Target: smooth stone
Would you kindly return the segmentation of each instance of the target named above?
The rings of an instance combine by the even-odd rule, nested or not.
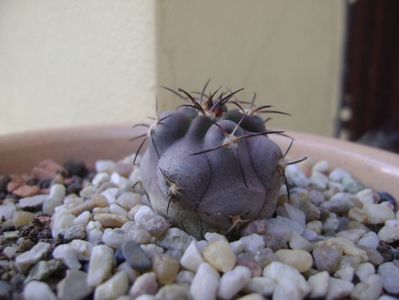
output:
[[[175,259],[167,255],[158,255],[153,258],[153,270],[157,276],[158,282],[162,284],[163,285],[169,284],[175,281],[178,272],[180,267],[179,262]]]
[[[65,278],[60,281],[57,285],[57,297],[61,300],[80,300],[85,298],[93,292],[93,288],[87,284],[87,273],[77,270],[67,270]]]
[[[191,285],[193,279],[195,274],[194,273],[194,272],[183,270],[179,272],[176,277],[176,283],[181,284]]]
[[[154,272],[148,272],[150,273],[145,273],[141,275],[136,279],[131,288],[128,295],[134,299],[141,295],[154,295],[157,293],[158,289],[158,282],[157,284],[156,276]]]
[[[266,297],[268,297],[272,295],[276,287],[276,283],[273,279],[266,277],[252,277],[247,283],[245,287],[244,286],[244,291],[248,293],[255,293],[260,294]]]
[[[277,261],[277,257],[273,251],[269,248],[265,248],[255,254],[254,258],[261,268],[263,268],[270,263],[274,261]]]
[[[227,238],[223,235],[215,232],[206,232],[204,236],[205,240],[209,243],[219,240],[223,240],[227,242],[228,242]]]
[[[112,300],[120,296],[124,295],[127,291],[129,287],[129,279],[126,273],[122,271],[115,274],[109,279],[100,285],[96,287],[94,295],[94,300]]]
[[[312,230],[318,234],[321,234],[322,232],[323,226],[322,222],[318,220],[313,220],[315,221],[311,221],[306,224],[306,228]]]
[[[93,179],[92,180],[92,184],[97,187],[98,187],[102,184],[109,181],[110,179],[110,175],[107,173],[97,173]]]
[[[165,252],[163,248],[158,246],[154,244],[147,244],[143,245],[140,245],[140,246],[144,251],[150,259],[151,259],[157,255],[163,254]]]
[[[31,197],[21,198],[18,203],[18,205],[21,209],[25,210],[26,209],[36,209],[42,207],[43,204],[47,201],[48,197],[47,195],[37,195]]]
[[[238,241],[232,242],[230,244],[231,249],[232,248],[233,252],[237,254],[245,251],[248,252],[255,253],[265,248],[265,242],[263,236],[262,236],[258,234],[254,233],[249,235],[241,237]]]
[[[142,295],[141,295],[133,299],[138,300],[156,300],[155,296],[146,294]],[[125,299],[127,300],[131,300],[130,296],[129,299]]]
[[[105,172],[110,173],[114,171],[116,164],[114,161],[110,160],[98,160],[97,162],[96,160],[95,166],[96,172],[99,173]]]
[[[347,211],[353,207],[354,205],[352,200],[353,196],[352,194],[339,192],[331,197],[330,199],[322,204],[321,204],[320,208],[334,213],[343,213]]]
[[[113,250],[109,247],[105,245],[97,245],[93,247],[92,252],[89,263],[87,282],[90,286],[97,286],[105,280],[110,277],[111,273],[114,263],[114,254]]]
[[[152,241],[152,237],[150,233],[146,230],[134,222],[130,221],[126,223],[120,228],[124,231],[124,238],[127,242],[127,240],[132,240],[140,244],[147,244],[151,242]]]
[[[90,222],[92,217],[89,211],[85,211],[80,214],[74,219],[74,225],[81,225],[86,227],[89,222]]]
[[[150,259],[147,255],[145,251],[140,247],[140,245],[135,242],[130,240],[123,243],[121,247],[122,253],[127,263],[134,269],[139,271],[143,271],[148,270],[152,267],[152,263]]]
[[[326,160],[322,160],[320,161],[319,161],[313,165],[312,170],[315,171],[323,173],[327,173],[328,172],[330,167],[328,162]]]
[[[15,212],[16,212],[16,208],[15,204],[11,203],[7,203],[9,204],[4,204],[0,205],[0,220],[3,219],[8,220],[12,219]]]
[[[116,270],[125,272],[129,279],[130,283],[132,283],[135,281],[139,274],[138,271],[137,271],[130,267],[130,265],[126,262],[122,262],[124,263],[119,264]]]
[[[383,287],[388,293],[397,294],[399,294],[399,269],[395,264],[391,262],[381,264],[378,268],[378,274],[381,276]]]
[[[342,257],[342,251],[334,247],[331,247],[327,245],[323,245],[316,246],[313,250],[312,254],[313,254],[314,261],[316,268],[320,271],[326,271],[330,273],[334,273],[338,268],[340,261]]]
[[[343,299],[349,295],[354,287],[353,283],[350,282],[345,280],[339,279],[330,276],[329,280],[329,284],[326,299],[327,300]]]
[[[100,222],[103,227],[106,228],[117,228],[122,227],[125,223],[129,221],[128,218],[120,215],[105,213],[101,213],[99,214],[95,214],[94,216],[94,220]]]
[[[235,265],[236,261],[236,257],[228,243],[222,240],[220,240],[209,244],[204,250],[203,253],[204,259],[210,264],[217,270],[222,272],[226,272],[232,270]]]
[[[177,228],[169,228],[164,236],[158,240],[157,241],[158,245],[168,250],[179,250],[182,252],[184,252],[194,238],[182,230]]]
[[[102,195],[100,194],[95,194],[91,199],[87,200],[80,204],[79,204],[68,212],[71,214],[77,216],[81,214],[82,212],[87,211],[91,211],[96,208],[101,207],[108,207],[108,202],[106,198]]]
[[[109,212],[112,214],[120,215],[126,217],[128,217],[128,212],[123,208],[117,204],[116,203],[112,203],[109,207]]]
[[[351,241],[351,242],[356,243],[358,242],[360,238],[364,235],[366,231],[363,229],[350,229],[346,230],[338,232],[336,236],[339,237],[344,238]]]
[[[145,229],[152,235],[156,237],[159,237],[163,235],[170,227],[170,223],[163,217],[159,215],[148,215],[141,217],[137,223]]]
[[[396,241],[399,240],[399,220],[387,220],[384,226],[380,229],[378,233],[378,237],[379,239],[388,243],[391,243]]]
[[[108,205],[110,205],[116,202],[116,198],[119,192],[119,188],[113,186],[108,188],[107,188],[100,194],[103,195],[105,197],[108,203]]]
[[[285,175],[287,179],[289,185],[306,188],[309,184],[309,180],[308,177],[307,177],[299,166],[295,164],[291,165],[288,165],[285,169]]]
[[[382,224],[386,221],[391,219],[395,219],[395,215],[389,203],[383,202],[384,203],[374,204],[366,204],[363,206],[363,210],[366,214],[366,218],[365,223],[368,224]]]
[[[343,178],[347,178],[351,179],[352,177],[350,173],[345,170],[341,168],[337,168],[331,171],[329,175],[329,179],[336,182],[341,182],[345,179]]]
[[[251,294],[249,294],[238,298],[235,300],[263,300],[265,299],[261,294],[253,293]]]
[[[365,282],[361,282],[357,284],[354,288],[351,293],[351,299],[356,300],[374,300],[378,299],[378,298],[382,292],[382,282],[381,278],[377,275],[374,274],[369,276]]]
[[[337,278],[339,278],[350,282],[353,280],[354,274],[354,268],[350,266],[345,266],[347,267],[344,267],[335,272],[334,276]]]
[[[307,252],[303,250],[295,249],[297,250],[284,249],[282,249],[275,252],[275,253],[279,261],[296,269],[301,273],[305,272],[309,270],[313,264],[313,259],[311,255]]]
[[[23,294],[25,300],[56,300],[56,297],[50,288],[46,283],[38,281],[31,281],[26,285],[24,289]]]
[[[375,232],[371,231],[362,236],[359,240],[357,244],[358,246],[362,246],[371,248],[375,249],[378,247],[379,243],[379,238],[377,234]]]
[[[61,244],[54,249],[53,254],[52,254],[54,258],[59,259],[66,265],[69,269],[78,270],[82,267],[78,259],[78,255],[74,248],[72,246],[65,244]]]
[[[57,238],[61,233],[62,236],[65,232],[67,230],[74,225],[74,219],[76,218],[74,215],[66,213],[62,214],[55,213],[52,217],[51,222],[51,229],[53,238]]]
[[[198,268],[204,261],[202,255],[199,250],[195,241],[192,241],[185,251],[183,255],[180,260],[180,264],[185,268],[191,271],[196,272]]]
[[[303,276],[299,272],[298,270],[292,267],[287,265],[280,262],[272,262],[264,268],[263,272],[263,276],[270,278],[277,282],[277,285],[273,297],[280,299],[285,299],[282,297],[289,297],[287,299],[301,299],[307,295],[310,291],[310,287]],[[292,294],[292,296],[288,295]]]
[[[65,230],[64,235],[64,239],[66,240],[83,239],[81,240],[85,239],[86,235],[85,227],[82,225],[74,225],[69,228]]]
[[[15,261],[18,268],[23,272],[25,272],[30,266],[34,264],[47,255],[50,249],[50,245],[49,243],[39,242],[28,251],[25,252],[17,256]]]
[[[323,224],[323,231],[326,232],[336,232],[339,226],[339,220],[336,215],[335,213],[330,213],[330,214]]]
[[[240,266],[236,266],[234,269],[223,274],[221,278],[218,291],[217,296],[222,299],[230,299],[234,297],[237,293],[241,291],[251,278],[251,271],[246,267]]]
[[[19,228],[23,226],[27,225],[32,221],[35,216],[33,213],[24,211],[16,211],[13,216],[13,223],[15,227],[15,228]]]
[[[329,246],[335,247],[339,249],[342,249],[343,253],[347,255],[354,256],[358,257],[363,260],[366,261],[368,260],[367,252],[357,247],[354,243],[349,240],[339,237],[337,238],[330,238],[321,243],[323,243]]]
[[[165,286],[164,286],[159,290],[155,296],[155,299],[160,300],[191,300],[192,298],[189,289],[180,285],[176,284],[170,284]]]
[[[135,206],[139,204],[141,204],[141,200],[142,196],[140,194],[131,192],[125,192],[123,193],[117,197],[116,202],[119,205],[127,210],[129,210]]]
[[[112,248],[116,249],[120,247],[124,242],[124,233],[122,230],[118,229],[114,229],[107,228],[104,232],[102,238],[102,240],[104,243]]]
[[[57,260],[50,260],[48,261],[40,261],[30,270],[29,274],[25,280],[25,284],[33,280],[38,280],[38,281],[46,279],[53,273],[59,269],[61,265],[61,263]]]
[[[309,277],[308,281],[310,288],[310,292],[309,297],[312,298],[324,298],[326,295],[328,290],[329,280],[329,274],[326,270],[322,272],[318,273]]]
[[[116,185],[122,190],[124,190],[128,188],[130,184],[129,180],[125,177],[121,175],[116,172],[113,172],[111,175],[110,182]]]
[[[289,245],[291,249],[295,249],[302,250],[309,252],[313,249],[314,245],[306,239],[304,238],[294,231],[293,230],[291,237],[291,238],[289,241]]]
[[[202,263],[198,269],[198,270],[194,277],[190,287],[190,291],[193,298],[193,300],[215,300],[220,281],[220,277],[218,273],[212,266],[207,263]]]
[[[373,191],[370,189],[365,189],[363,190],[362,190],[357,193],[356,194],[356,198],[358,198],[363,205],[368,204],[372,204],[376,201],[374,201]]]
[[[315,171],[313,171],[311,176],[309,179],[309,186],[318,190],[323,191],[327,188],[329,180],[327,176],[325,174]]]
[[[284,207],[288,215],[288,218],[300,225],[300,226],[304,228],[306,223],[306,218],[305,213],[301,210],[292,205],[286,203],[285,202]]]
[[[374,274],[375,272],[375,268],[373,264],[366,262],[368,263],[363,263],[359,265],[355,272],[356,276],[361,280],[359,281],[365,282],[369,276]]]

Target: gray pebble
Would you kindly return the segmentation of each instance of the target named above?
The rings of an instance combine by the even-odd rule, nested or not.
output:
[[[0,281],[0,299],[12,299],[11,295],[12,291],[12,287],[11,286],[8,282],[4,281]]]
[[[67,270],[66,277],[59,282],[57,286],[57,297],[62,300],[80,300],[85,298],[93,292],[93,288],[87,284],[87,273],[77,270]]]
[[[143,271],[148,270],[152,267],[152,263],[150,259],[145,252],[140,246],[140,245],[136,243],[133,241],[127,241],[123,243],[121,247],[122,253],[127,263],[134,269],[139,271]]]
[[[61,264],[61,262],[57,260],[51,259],[53,260],[45,261],[40,261],[30,270],[29,274],[25,280],[25,284],[33,280],[43,280],[47,278],[53,273],[60,268]]]
[[[46,283],[38,281],[31,281],[26,285],[24,289],[23,294],[25,300],[56,300],[56,297],[50,288]]]
[[[384,288],[388,293],[397,294],[399,293],[399,269],[395,264],[391,262],[381,264],[378,268],[378,273],[381,277],[382,279],[382,283]]]
[[[340,261],[342,257],[342,251],[330,246],[321,244],[323,245],[316,246],[313,250],[313,255],[314,261],[316,268],[320,271],[327,271],[330,273],[334,273],[338,268]]]
[[[177,228],[170,228],[162,238],[156,242],[162,247],[166,249],[171,250],[169,249],[179,250],[182,252],[186,251],[185,250],[194,238],[192,237],[182,230]]]

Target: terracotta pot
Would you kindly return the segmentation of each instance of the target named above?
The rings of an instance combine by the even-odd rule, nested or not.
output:
[[[16,174],[30,171],[32,167],[42,160],[48,158],[61,163],[71,158],[85,161],[89,166],[99,159],[119,159],[135,151],[138,147],[138,142],[129,142],[130,138],[135,136],[142,131],[132,128],[127,124],[120,125],[94,126],[47,130],[0,136],[0,174]],[[377,149],[338,140],[309,134],[294,132],[287,133],[296,139],[290,153],[290,157],[297,158],[306,156],[314,160],[326,160],[334,167],[341,167],[351,172],[353,176],[361,182],[377,191],[385,191],[390,193],[399,200],[399,155]],[[273,136],[274,140],[284,149],[288,146],[289,142],[285,137]]]

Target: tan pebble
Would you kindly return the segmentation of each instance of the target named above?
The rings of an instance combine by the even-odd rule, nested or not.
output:
[[[106,207],[108,206],[108,202],[104,196],[99,194],[93,197],[93,198],[82,203],[77,206],[70,211],[70,214],[72,214],[76,216],[82,213],[82,212],[92,210],[97,207]]]
[[[120,215],[109,214],[105,213],[102,213],[94,215],[94,220],[100,222],[103,227],[106,228],[118,228],[124,225],[129,220],[125,217]]]
[[[217,270],[222,272],[226,272],[232,270],[235,265],[236,261],[236,257],[232,250],[230,246],[226,241],[222,240],[218,240],[209,244],[204,250],[203,254],[206,261],[210,264]]]
[[[18,211],[14,213],[13,220],[14,226],[17,228],[21,227],[30,223],[35,216],[35,214],[29,212],[23,211]]]
[[[275,253],[278,258],[279,261],[292,267],[303,273],[307,271],[311,268],[313,263],[313,259],[311,255],[307,252],[303,250],[296,249],[294,250],[286,249],[282,249],[280,250],[279,250]]]
[[[350,209],[348,213],[349,218],[358,222],[362,223],[366,220],[367,216],[366,212],[362,209],[358,207],[354,207]]]
[[[238,300],[261,300],[265,299],[261,294],[255,293],[251,293],[253,294],[250,294],[243,296],[239,298],[236,299]]]
[[[40,188],[38,186],[22,185],[13,191],[13,194],[20,197],[28,197],[36,195],[40,192]]]
[[[12,192],[21,186],[22,186],[26,183],[25,182],[22,178],[16,177],[18,178],[15,178],[10,182],[7,184],[7,191],[11,193]]]
[[[158,255],[154,257],[153,262],[153,269],[157,277],[159,282],[164,285],[169,284],[174,282],[177,276],[180,266],[178,261],[166,255]]]
[[[65,171],[65,170],[62,166],[51,160],[45,160],[41,162],[40,162],[38,166],[34,167],[31,172],[33,176],[39,179],[49,179],[55,177],[56,175],[61,173]]]

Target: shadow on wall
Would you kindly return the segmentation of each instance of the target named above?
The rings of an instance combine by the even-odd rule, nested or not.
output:
[[[277,109],[291,113],[294,117],[290,118],[280,116],[272,121],[272,126],[327,135],[333,135],[340,87],[341,60],[344,25],[344,1],[260,1],[196,1],[173,0],[156,2],[156,47],[158,86],[163,85],[176,89],[180,87],[189,90],[200,90],[207,79],[212,78],[210,89],[215,90],[221,85],[232,89],[245,88],[240,94],[243,100],[250,100],[255,91],[258,96],[257,103],[274,105]],[[160,88],[156,91],[161,101],[160,106],[161,110],[172,109],[180,103],[176,96]]]

